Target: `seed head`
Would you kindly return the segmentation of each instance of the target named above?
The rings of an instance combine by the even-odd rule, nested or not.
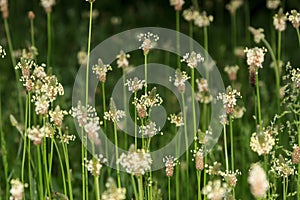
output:
[[[189,67],[192,68],[196,68],[198,64],[199,63],[204,61],[204,59],[199,52],[197,55],[197,53],[193,51],[190,53],[186,53],[181,60],[181,62],[186,62]]]
[[[108,71],[112,71],[112,67],[109,65],[104,65],[102,61],[103,60],[99,58],[98,60],[98,64],[97,64],[92,67],[93,73],[95,73],[98,77],[99,81],[103,83],[106,81],[106,76]]]
[[[104,157],[102,154],[97,154],[99,155],[96,155],[90,160],[85,159],[84,161],[84,165],[90,173],[94,176],[100,176],[100,172],[102,167],[103,167],[103,164],[107,163],[107,159],[105,158]]]
[[[267,8],[272,10],[276,10],[280,4],[280,0],[267,0],[266,4]]]
[[[148,55],[149,51],[156,46],[156,44],[159,39],[158,35],[156,35],[150,32],[146,32],[148,33],[142,33],[137,36],[139,42],[142,42],[141,47],[140,45],[139,49],[142,49],[144,53],[144,55]]]
[[[257,164],[252,164],[250,171],[249,170],[248,182],[250,185],[251,192],[254,197],[259,198],[264,198],[268,189],[269,185],[266,174],[262,167],[261,168],[260,164],[256,163]]]
[[[286,28],[286,22],[287,18],[285,14],[284,14],[282,9],[280,9],[278,13],[274,15],[273,20],[273,24],[276,30],[280,31],[281,32],[285,30]]]
[[[296,145],[294,145],[293,150],[292,156],[293,164],[297,165],[299,163],[300,157],[300,147]]]
[[[30,20],[34,20],[35,19],[35,15],[33,11],[29,11],[28,14],[28,19]]]
[[[2,17],[3,19],[7,19],[9,15],[8,7],[8,3],[7,0],[0,0],[0,9],[2,13]]]
[[[207,16],[206,12],[204,11],[200,14],[199,12],[195,13],[194,18],[194,24],[199,27],[201,28],[203,27],[207,27],[209,26],[212,21],[213,23],[213,16],[211,15]]]
[[[117,60],[118,58],[117,62],[118,68],[126,68],[130,65],[129,64],[128,58],[130,58],[130,55],[125,53],[124,51],[121,51],[119,55],[117,55]]]
[[[257,68],[261,68],[263,67],[262,64],[264,60],[264,57],[266,50],[265,48],[260,48],[256,47],[251,49],[246,48],[244,51],[246,53],[247,59],[247,64],[250,66]]]
[[[103,200],[125,200],[126,198],[126,189],[124,188],[118,188],[113,178],[109,178],[106,184],[105,185],[107,189],[103,192],[102,197]]]
[[[182,9],[182,7],[185,2],[184,0],[170,0],[170,5],[175,7],[173,8],[177,11],[183,10]]]
[[[295,29],[298,29],[300,24],[300,13],[299,13],[295,10],[291,10],[291,14],[287,13],[286,14],[287,18],[292,24]]]
[[[253,34],[255,43],[260,43],[261,40],[264,39],[265,36],[263,32],[264,32],[264,29],[260,28],[256,29],[250,26],[249,28],[248,26],[249,31]]]
[[[23,183],[18,180],[20,179],[13,179],[9,182],[11,183],[10,196],[10,200],[22,200],[24,195],[24,187]]]

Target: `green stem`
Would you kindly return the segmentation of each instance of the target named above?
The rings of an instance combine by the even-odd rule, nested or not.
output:
[[[65,143],[63,141],[62,143],[63,152],[65,159],[65,163],[67,172],[68,186],[69,192],[69,196],[70,200],[73,200],[72,181],[71,183],[71,173],[69,163],[69,159],[68,150]],[[60,137],[62,138],[62,133],[60,128],[58,128]]]
[[[224,123],[223,127],[224,139],[224,150],[225,156],[226,170],[227,174],[229,171],[229,164],[228,160],[227,145],[227,141],[226,130],[226,126]]]
[[[299,174],[300,170],[300,162],[298,162],[298,178],[297,185],[298,191],[299,191],[300,191],[300,173]],[[297,130],[298,128],[298,147],[300,147],[300,121],[298,121]],[[300,192],[297,192],[297,199],[300,200]]]
[[[101,200],[100,193],[99,177],[97,174],[95,177],[95,182],[94,180],[96,189],[95,192],[96,190],[96,200]]]
[[[21,119],[22,123],[24,120],[24,112],[23,108],[22,93],[21,85],[19,79],[20,81],[20,77],[19,72],[18,70],[13,70],[15,71],[16,85],[17,83],[18,99],[19,107]],[[4,26],[6,34],[8,44],[11,58],[11,61],[13,65],[13,69],[16,65],[16,60],[14,56],[13,46],[12,43],[11,39],[10,32],[7,19],[4,19]]]
[[[279,64],[280,64],[276,59],[274,52],[271,46],[266,39],[263,38],[262,41],[265,45],[270,53],[272,60],[275,66],[274,67],[275,75],[276,85],[276,89],[277,105],[277,112],[280,113],[280,81]]]
[[[51,39],[52,41],[51,30],[51,12],[47,12],[47,37],[48,43],[47,58],[47,66],[50,67],[51,61],[51,47],[52,43]]]
[[[176,44],[177,60],[177,66],[180,70],[181,69],[180,54],[180,11],[176,11]]]
[[[204,167],[204,171],[203,169],[204,173],[203,171],[204,176],[203,181],[203,188],[207,187],[206,186],[206,182],[207,178],[206,168]],[[207,155],[205,155],[204,158],[204,166],[205,166],[207,162]],[[208,199],[207,198],[206,194],[204,197],[204,200]]]
[[[34,48],[35,46],[34,31],[34,20],[32,19],[30,19],[30,27],[31,39],[31,43]]]
[[[283,200],[286,200],[286,184],[285,177],[283,177]]]
[[[197,184],[198,196],[198,200],[201,200],[202,199],[201,192],[201,171],[197,171],[196,174],[197,172]]]
[[[236,43],[237,38],[236,29],[236,14],[232,14],[231,16],[232,32],[232,38],[231,36],[232,40],[232,49],[234,53],[234,49],[236,48],[237,41]]]
[[[134,137],[135,143],[135,150],[137,150],[137,111],[135,107],[134,110],[134,133],[135,139]],[[137,92],[134,92],[134,102],[136,100],[137,96]]]
[[[190,39],[189,37],[190,47],[190,52],[192,52],[194,48],[193,47],[193,23],[191,20],[189,23],[189,35]]]
[[[261,110],[260,97],[259,84],[258,75],[258,71],[256,68],[256,90],[257,100],[258,116],[258,120],[260,131],[262,131],[262,127],[261,116]]]
[[[299,28],[296,28],[297,35],[298,39],[299,46],[300,48],[300,35]]]
[[[182,101],[183,112],[184,124],[185,141],[186,147],[186,180],[188,184],[189,182],[189,148],[188,139],[187,126],[185,104],[184,93],[181,93]],[[189,199],[189,187],[187,183],[186,187],[186,191],[187,199]]]
[[[63,163],[59,149],[57,144],[55,140],[54,141],[54,145],[57,152],[57,154],[59,161],[60,166],[62,175],[62,179],[64,192],[64,195],[67,195],[66,181],[65,176],[64,170]]]
[[[6,199],[9,199],[9,186],[8,169],[7,151],[6,145],[6,141],[4,136],[2,120],[2,99],[0,94],[0,128],[1,142],[1,146],[2,156],[1,154],[3,165],[4,171],[4,175],[6,187]]]
[[[27,131],[28,115],[28,105],[30,102],[30,100],[28,94],[26,96],[26,100],[25,117],[24,127],[23,144],[23,154],[22,158],[21,173],[21,180],[23,184],[25,180],[24,179],[24,175],[25,163],[27,147]]]
[[[168,180],[168,200],[171,200],[171,180],[169,175]]]
[[[86,166],[82,165],[82,194],[82,199],[85,200],[87,197],[88,199],[88,187],[85,174],[85,167]],[[85,144],[85,140],[86,140],[84,135],[83,128],[81,128],[81,136],[82,140],[81,145],[81,162],[84,163],[86,156],[86,150],[84,144]]]
[[[126,86],[125,87],[126,81],[126,72],[124,68],[123,69],[123,95],[124,93],[123,98],[124,110],[126,113],[127,109],[127,101]],[[125,139],[124,143],[125,141],[125,149],[129,148],[128,147],[128,143],[127,130],[127,119],[125,116],[124,123],[124,128],[125,136],[124,141]]]
[[[48,171],[47,153],[47,142],[45,137],[43,140],[43,150],[42,154],[43,158],[44,169],[46,185],[45,197],[49,195],[49,197],[51,196],[50,183],[50,181]],[[44,120],[42,121],[44,121],[43,125],[45,125],[45,117]]]
[[[147,75],[147,61],[148,63],[147,58],[147,54],[144,54],[144,68],[145,66],[144,71],[145,85],[145,94],[147,94],[147,86],[148,82]]]
[[[195,102],[195,77],[194,68],[191,68],[191,77],[192,93],[192,102],[193,124],[194,140],[194,147],[195,151],[197,147],[197,142],[196,137],[197,139],[197,128],[196,119]],[[185,109],[184,107],[183,109]]]
[[[143,177],[142,176],[138,176],[138,182],[139,196],[139,200],[143,200],[144,199],[143,184]]]
[[[233,131],[233,126],[232,124],[233,118],[230,114],[229,118],[230,128],[230,138],[231,154],[231,169],[233,174],[234,172],[235,169],[234,168],[234,146]],[[235,198],[235,191],[233,186],[232,190],[233,188],[233,198]]]
[[[246,43],[249,44],[250,44],[250,31],[249,33],[248,28],[250,25],[250,16],[249,5],[249,1],[247,0],[245,0],[244,13],[245,11],[245,25],[246,33],[245,31],[246,37]]]
[[[30,197],[32,200],[34,197],[33,185],[32,181],[33,177],[32,178],[31,163],[31,143],[29,139],[28,142],[27,152],[28,156],[28,169],[29,181]],[[28,106],[28,123],[27,127],[31,127],[31,94],[29,91],[28,96],[28,101],[29,99]]]
[[[109,157],[108,152],[108,139],[107,124],[107,120],[105,119],[103,119],[104,131],[105,135],[106,133],[105,144],[105,150],[106,158],[108,158]],[[102,97],[103,113],[107,112],[106,111],[106,97],[105,86],[105,82],[102,82],[101,86],[102,90]],[[111,171],[109,168],[108,170],[108,174],[110,177],[110,173]]]
[[[131,175],[131,179],[134,193],[135,199],[138,199],[138,195],[136,185],[136,181],[135,183],[134,177],[135,176]]]
[[[41,150],[41,146],[39,146],[35,149],[37,150],[38,164],[38,169],[39,185],[39,193],[40,199],[43,199],[44,198],[44,194],[43,189],[44,187],[42,175],[42,165],[40,152]]]
[[[120,174],[119,163],[117,162],[118,160],[118,142],[117,129],[117,125],[115,121],[114,123],[114,129],[115,145],[115,152],[116,160],[117,174],[118,184],[118,188],[121,188],[121,181]]]
[[[180,190],[179,192],[179,167],[180,166],[176,165],[176,178],[175,176],[176,182],[176,200],[179,200],[180,199],[179,194]]]

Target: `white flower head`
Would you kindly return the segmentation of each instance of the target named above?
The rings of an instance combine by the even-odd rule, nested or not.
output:
[[[246,54],[247,60],[247,64],[251,67],[257,68],[261,68],[263,67],[262,64],[264,61],[264,57],[266,50],[265,48],[253,47],[255,48],[250,49],[246,48],[244,51]]]
[[[189,67],[192,68],[196,68],[198,64],[199,63],[204,61],[204,59],[199,52],[197,55],[197,53],[193,51],[190,53],[186,53],[181,60],[181,62],[186,62]]]
[[[286,14],[288,18],[287,18],[292,24],[294,28],[298,29],[300,24],[300,13],[295,10],[291,10],[291,14],[288,13]]]
[[[98,63],[92,67],[93,73],[95,73],[97,75],[100,82],[105,82],[106,80],[106,76],[108,71],[112,71],[112,67],[111,66],[107,64],[103,64],[102,58],[101,60],[99,57],[98,62]]]
[[[125,168],[126,172],[132,174],[136,176],[140,176],[145,174],[145,173],[151,169],[151,165],[153,161],[152,161],[150,153],[147,152],[143,149],[134,150],[134,146],[132,145],[129,150],[128,154],[122,153],[120,157],[117,162],[118,163],[124,168]]]
[[[139,133],[145,136],[145,137],[149,137],[150,138],[154,136],[160,132],[160,127],[157,127],[156,123],[151,121],[150,122],[148,125],[145,125],[141,126],[140,131],[139,129]]]
[[[267,0],[266,5],[267,8],[273,10],[277,9],[280,4],[280,0]]]
[[[253,34],[255,43],[260,43],[261,40],[264,39],[265,36],[263,32],[264,32],[264,29],[260,28],[256,29],[250,26],[249,28],[248,26],[249,31]]]
[[[145,56],[146,55],[147,55],[151,49],[155,47],[157,43],[158,39],[159,41],[159,36],[154,34],[150,32],[146,32],[148,33],[140,33],[137,37],[139,42],[142,42],[141,46],[139,48],[143,50]]]
[[[173,8],[177,11],[180,11],[181,10],[183,5],[184,5],[185,1],[183,0],[170,0],[170,5],[173,6],[175,7]]]
[[[284,14],[282,9],[280,9],[278,13],[274,15],[273,20],[273,24],[276,30],[280,31],[281,32],[285,30],[286,28],[286,22],[287,18],[285,14]]]
[[[212,21],[213,23],[213,16],[211,15],[207,16],[206,12],[204,11],[200,14],[198,11],[194,16],[194,24],[199,27],[200,27],[200,28],[209,26]]]
[[[243,0],[231,0],[230,3],[226,4],[226,8],[230,13],[231,15],[235,15],[237,10],[237,9],[241,7],[243,3]]]
[[[101,154],[97,155],[96,155],[90,160],[85,159],[84,161],[84,165],[90,173],[94,176],[99,176],[100,174],[101,169],[103,166],[103,164],[107,163],[107,159]]]
[[[52,12],[52,8],[55,4],[55,0],[41,0],[41,3],[47,13]]]
[[[269,154],[275,144],[275,137],[277,134],[278,133],[276,129],[272,129],[271,127],[267,127],[261,134],[259,131],[253,133],[250,140],[250,145],[251,149],[259,155],[265,155]]]
[[[184,92],[185,90],[185,83],[189,78],[190,80],[190,78],[186,72],[184,71],[179,70],[181,69],[177,69],[175,72],[174,86],[178,88],[177,89],[180,91],[178,92]]]
[[[126,198],[126,188],[118,188],[113,178],[109,178],[106,184],[105,185],[107,189],[102,193],[102,199],[105,200],[125,200]]]
[[[125,52],[121,50],[120,53],[121,54],[118,54],[116,58],[117,58],[117,62],[118,68],[127,68],[129,66],[129,62],[128,60],[130,57],[130,55],[125,53]]]
[[[259,198],[264,198],[269,187],[269,182],[268,182],[266,174],[262,167],[257,163],[252,165],[250,171],[249,170],[248,183],[250,184],[251,188],[251,192],[254,197]]]
[[[178,159],[176,158],[173,157],[175,156],[167,155],[169,156],[165,156],[163,159],[164,164],[165,163],[166,172],[166,176],[168,177],[172,177],[174,173],[174,168],[178,163]]]
[[[135,76],[132,80],[131,78],[128,80],[126,80],[125,86],[127,86],[129,91],[134,93],[137,92],[137,91],[142,89],[145,84],[145,80],[140,80],[136,77]]]
[[[109,120],[114,122],[118,122],[125,116],[125,112],[122,110],[118,110],[116,107],[114,100],[111,97],[110,104],[110,109],[109,111],[104,113],[104,119]]]
[[[226,88],[226,93],[220,93],[217,97],[218,100],[222,100],[225,110],[227,115],[233,114],[234,112],[234,110],[237,105],[237,99],[240,98],[241,98],[241,94],[236,89],[232,89],[231,85]]]
[[[10,199],[8,200],[22,200],[24,195],[24,186],[20,180],[18,179],[13,179],[10,181],[11,185],[10,194]]]

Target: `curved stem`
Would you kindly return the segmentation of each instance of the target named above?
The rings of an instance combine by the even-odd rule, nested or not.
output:
[[[22,97],[22,91],[20,81],[19,82],[20,78],[19,71],[17,70],[13,70],[15,71],[16,85],[17,83],[18,99],[19,107],[21,119],[22,123],[24,120],[24,111]],[[9,50],[10,51],[11,61],[13,65],[13,69],[16,65],[16,60],[14,56],[14,52],[12,43],[10,33],[9,27],[7,19],[4,19],[4,26],[6,34]]]
[[[65,174],[64,170],[63,163],[59,149],[57,144],[55,140],[54,141],[54,146],[57,152],[57,154],[61,170],[62,175],[62,179],[63,185],[64,195],[67,195],[67,191],[66,184]]]

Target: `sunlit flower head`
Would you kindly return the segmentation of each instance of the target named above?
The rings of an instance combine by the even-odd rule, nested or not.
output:
[[[41,3],[44,8],[46,13],[48,13],[52,12],[52,8],[55,4],[55,0],[41,0]]]
[[[161,135],[162,133],[160,131],[160,127],[157,127],[156,123],[151,121],[150,122],[150,123],[146,125],[141,126],[139,132],[140,134],[150,138],[160,133]]]
[[[185,2],[184,0],[170,0],[170,5],[175,7],[173,8],[177,11],[183,10],[182,9],[182,7]]]
[[[287,18],[292,24],[294,28],[298,29],[300,24],[300,13],[295,10],[291,10],[291,14],[287,13],[286,14]]]
[[[182,113],[177,114],[179,115],[173,114],[172,113],[168,119],[170,120],[170,123],[175,124],[176,127],[179,127],[184,125]]]
[[[145,33],[140,33],[137,37],[139,42],[142,42],[141,46],[139,48],[143,50],[145,56],[146,55],[147,55],[151,49],[155,47],[157,42],[159,39],[158,35],[156,35],[150,32],[146,32],[148,33],[143,34]]]
[[[30,140],[33,141],[34,145],[39,145],[41,144],[44,137],[45,137],[45,133],[42,131],[41,130],[39,127],[31,127],[33,128],[28,128],[27,131],[27,135]]]
[[[229,194],[230,190],[230,188],[227,183],[223,182],[222,184],[221,180],[215,180],[213,181],[208,181],[207,185],[203,188],[202,193],[207,196],[207,199],[212,200],[221,200],[225,198]]]
[[[204,61],[204,59],[199,52],[197,55],[197,53],[193,51],[190,53],[186,53],[181,60],[181,62],[186,62],[189,67],[192,68],[196,68],[198,64],[199,63]]]
[[[273,24],[276,30],[280,31],[281,32],[285,30],[286,28],[286,22],[287,18],[285,14],[284,14],[282,9],[280,9],[279,12],[274,15],[273,20]]]
[[[250,26],[249,28],[248,26],[249,31],[253,34],[255,43],[260,43],[261,40],[264,39],[265,35],[264,34],[264,29],[260,28],[256,29]]]
[[[146,152],[144,149],[140,149],[134,150],[134,146],[132,144],[127,154],[123,153],[121,155],[117,162],[118,163],[124,168],[125,168],[126,172],[136,176],[140,176],[145,174],[145,173],[151,169],[151,165],[153,161],[152,161],[150,153]]]
[[[185,82],[189,79],[191,78],[188,75],[185,71],[181,71],[180,69],[177,69],[175,72],[174,86],[180,91],[178,92],[184,92],[185,90]],[[170,77],[169,80],[172,81],[172,77]]]
[[[90,173],[94,176],[99,176],[101,171],[101,169],[103,166],[103,164],[107,163],[107,159],[101,154],[98,154],[96,155],[90,160],[85,159],[84,161],[84,165]]]
[[[202,13],[197,12],[197,14],[194,14],[194,24],[199,27],[200,27],[200,28],[209,26],[212,21],[213,23],[213,16],[211,15],[207,16],[207,14],[204,10]]]
[[[125,85],[126,86],[128,87],[128,91],[135,93],[136,92],[139,90],[141,90],[145,84],[145,80],[140,80],[136,77],[135,76],[132,80],[130,77],[129,81],[127,78]]]
[[[10,192],[10,196],[9,200],[22,200],[24,196],[24,186],[22,182],[18,179],[13,179],[10,181],[11,187]]]
[[[169,156],[165,156],[163,159],[164,164],[165,163],[166,172],[166,176],[168,177],[172,177],[174,173],[174,168],[176,165],[177,163],[178,165],[178,160],[172,156],[171,155],[167,155]]]
[[[275,144],[275,138],[278,133],[277,130],[270,127],[268,127],[261,132],[258,131],[253,133],[250,140],[250,145],[251,149],[259,155],[265,155],[269,154]]]
[[[116,55],[118,68],[127,68],[129,66],[129,62],[128,60],[130,57],[130,55],[125,53],[124,51],[121,51],[119,55],[118,53],[117,57]]]
[[[59,106],[56,106],[54,112],[53,110],[49,111],[50,119],[50,121],[54,123],[54,124],[59,127],[63,124],[62,123],[64,116],[68,114],[68,112],[64,110],[61,110]]]
[[[250,171],[249,170],[248,182],[250,185],[251,192],[254,197],[259,198],[264,198],[269,187],[269,183],[267,179],[266,173],[262,167],[261,168],[260,164],[256,163],[257,164],[252,164]]]
[[[114,122],[118,122],[125,116],[125,112],[122,110],[118,110],[113,99],[111,97],[110,104],[110,109],[109,111],[104,113],[104,119],[109,120]]]
[[[262,64],[264,62],[264,58],[266,50],[265,48],[253,47],[255,48],[249,49],[247,48],[244,50],[246,54],[247,60],[247,64],[251,67],[257,68],[261,68],[263,67]]]
[[[107,72],[112,70],[112,67],[109,65],[103,64],[102,58],[101,60],[99,57],[98,62],[98,63],[92,67],[93,73],[95,73],[97,75],[100,82],[105,82],[106,80],[106,78]]]
[[[226,4],[226,9],[231,13],[229,14],[234,15],[236,14],[236,10],[242,6],[243,4],[243,0],[231,0],[230,3]]]
[[[241,94],[236,89],[232,89],[231,85],[226,88],[226,93],[220,93],[217,98],[217,99],[222,100],[225,110],[227,115],[233,114],[234,113],[234,109],[237,105],[237,99],[240,98],[241,98]]]
[[[266,7],[269,9],[273,10],[277,9],[280,4],[280,0],[267,0],[266,3]]]

